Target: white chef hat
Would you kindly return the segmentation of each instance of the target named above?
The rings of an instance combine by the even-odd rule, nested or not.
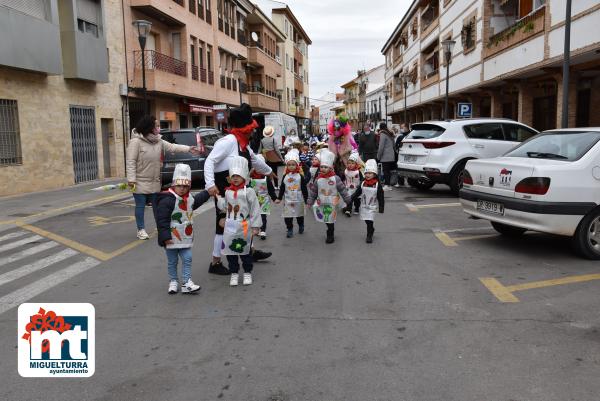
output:
[[[286,153],[285,158],[285,162],[294,161],[299,164],[300,162],[299,153],[297,149],[292,149]]]
[[[378,173],[378,168],[377,163],[375,159],[368,159],[365,165],[365,173],[373,173],[377,175]]]
[[[327,149],[323,149],[320,153],[321,166],[329,167],[333,167],[336,155],[333,153]]]
[[[361,162],[361,160],[359,154],[356,152],[352,152],[349,157],[348,160],[349,161],[353,161],[360,164]]]
[[[175,166],[175,169],[173,175],[172,182],[172,186],[179,185],[191,186],[191,169],[189,165],[180,163]]]
[[[248,162],[246,158],[239,156],[234,156],[231,161],[229,171],[229,176],[237,175],[241,177],[248,182],[249,179],[249,175]]]

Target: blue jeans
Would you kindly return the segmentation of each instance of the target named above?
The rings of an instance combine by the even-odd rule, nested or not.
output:
[[[178,281],[177,266],[179,257],[181,257],[182,263],[182,283],[186,283],[191,277],[192,255],[192,248],[179,248],[175,249],[166,249],[167,260],[168,264],[168,272],[170,281]]]
[[[138,231],[145,228],[144,220],[145,208],[148,201],[152,204],[153,212],[155,210],[157,194],[156,193],[148,194],[140,194],[134,193],[133,195],[135,202],[135,215],[136,223]]]

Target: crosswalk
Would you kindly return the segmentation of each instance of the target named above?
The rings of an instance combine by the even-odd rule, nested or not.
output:
[[[98,265],[100,261],[53,241],[24,230],[19,230],[13,232],[0,234],[0,314],[10,310],[69,279]]]

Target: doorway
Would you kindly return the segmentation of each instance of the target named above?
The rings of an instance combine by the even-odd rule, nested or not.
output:
[[[533,98],[533,127],[539,131],[543,131],[556,128],[557,116],[556,94],[551,96]]]
[[[112,119],[101,118],[102,143],[102,147],[104,171],[104,178],[112,177],[111,168],[111,155],[110,148],[114,143],[114,124]]]
[[[591,88],[580,90],[577,93],[576,119],[576,127],[589,127],[590,125],[591,94]]]

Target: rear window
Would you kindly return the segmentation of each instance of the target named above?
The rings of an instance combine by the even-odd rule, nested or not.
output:
[[[498,140],[504,140],[504,136],[502,126],[500,123],[487,123],[483,124],[479,124],[469,125],[463,127],[465,133],[468,138],[473,139]]]
[[[437,125],[431,124],[412,124],[412,130],[405,139],[430,139],[438,137],[446,130],[444,128]]]
[[[162,139],[170,143],[175,144],[191,146],[195,146],[197,145],[195,132],[188,131],[180,132],[175,131],[161,133]],[[200,132],[205,146],[214,146],[214,143],[224,135],[221,132],[216,130],[204,130]],[[177,153],[173,154],[169,153],[167,156],[169,160],[179,160],[190,159],[192,156],[188,153]]]
[[[571,131],[563,132],[557,131],[538,135],[525,142],[504,156],[510,157],[537,158],[568,161],[574,161],[579,159],[585,155],[600,139],[600,132],[591,132],[587,131],[575,132]]]

